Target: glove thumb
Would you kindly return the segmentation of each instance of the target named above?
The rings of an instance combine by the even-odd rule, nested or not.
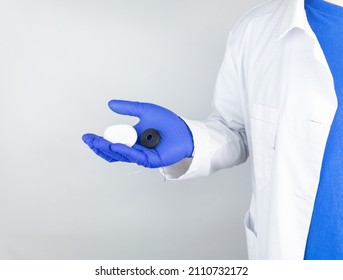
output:
[[[111,110],[119,114],[131,116],[134,116],[140,118],[141,115],[143,111],[143,104],[139,102],[135,102],[122,100],[113,100],[109,101],[108,105]]]

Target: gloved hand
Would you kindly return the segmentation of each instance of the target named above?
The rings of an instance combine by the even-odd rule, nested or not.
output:
[[[108,103],[111,110],[120,114],[138,117],[140,120],[134,127],[138,135],[138,141],[131,147],[118,143],[113,144],[99,136],[92,134],[86,134],[82,136],[83,140],[97,155],[110,162],[122,161],[123,162],[132,162],[145,167],[154,168],[171,165],[179,161],[192,155],[194,147],[192,133],[184,121],[173,112],[160,106],[148,103],[133,102],[121,100],[113,100]],[[139,139],[142,133],[149,128],[153,128],[159,131],[161,137],[160,142],[157,147],[152,149],[146,148],[139,143]]]

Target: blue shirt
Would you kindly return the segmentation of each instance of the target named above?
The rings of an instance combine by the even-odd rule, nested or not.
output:
[[[331,127],[325,150],[322,166],[319,185],[316,197],[304,258],[307,259],[343,259],[343,107],[343,7],[326,2],[322,0],[305,0],[305,8],[309,23],[320,43],[333,76],[336,93],[338,100],[338,108]]]

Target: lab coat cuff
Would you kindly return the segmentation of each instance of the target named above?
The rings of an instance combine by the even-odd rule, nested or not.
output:
[[[194,177],[204,176],[208,175],[210,169],[209,166],[209,149],[205,149],[208,147],[210,141],[208,133],[206,126],[202,122],[198,121],[189,120],[182,118],[188,126],[193,136],[194,148],[193,154],[191,158],[187,158],[173,165],[162,168],[160,168],[160,171],[165,178],[169,180],[186,179]]]

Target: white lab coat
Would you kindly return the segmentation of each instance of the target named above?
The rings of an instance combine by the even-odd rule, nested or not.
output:
[[[193,134],[194,140],[194,156],[164,170],[168,179],[180,179],[208,175],[220,169],[237,165],[245,161],[249,153],[252,164],[252,196],[250,208],[245,217],[245,221],[249,258],[254,259],[303,259],[310,222],[319,181],[322,160],[328,135],[337,107],[337,101],[332,76],[321,48],[307,21],[303,0],[273,0],[264,3],[249,12],[238,22],[229,35],[225,57],[217,80],[213,103],[213,113],[205,122],[186,120]]]

